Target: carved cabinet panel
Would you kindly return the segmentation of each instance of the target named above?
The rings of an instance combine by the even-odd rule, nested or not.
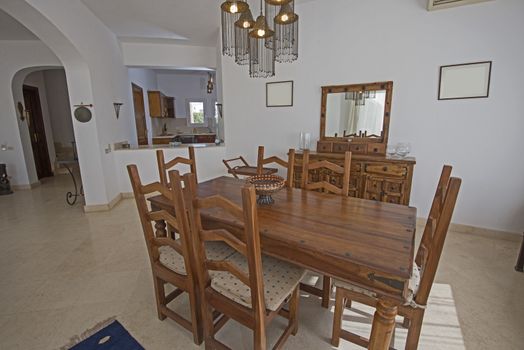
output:
[[[353,154],[351,166],[350,181],[350,196],[360,198],[405,205],[409,205],[412,179],[415,162],[414,158],[397,159],[381,156],[361,156]],[[342,177],[338,174],[334,174],[328,170],[324,169],[318,169],[309,173],[310,181],[327,181],[337,186],[342,187]],[[310,152],[310,161],[325,160],[342,165],[343,163],[343,155],[331,153],[322,153]],[[300,187],[302,176],[302,154],[298,152],[296,155],[294,182],[295,187]]]

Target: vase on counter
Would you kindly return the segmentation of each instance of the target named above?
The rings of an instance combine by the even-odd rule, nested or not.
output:
[[[302,150],[309,150],[311,141],[311,135],[310,133],[302,132],[300,133],[299,144],[299,149]]]

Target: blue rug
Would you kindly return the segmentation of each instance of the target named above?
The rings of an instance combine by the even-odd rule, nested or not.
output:
[[[85,332],[82,336],[71,339],[70,344],[61,349],[78,350],[145,350],[130,334],[117,320],[111,319],[101,323],[93,328]]]

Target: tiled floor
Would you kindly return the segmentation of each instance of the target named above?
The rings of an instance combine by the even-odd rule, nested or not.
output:
[[[60,176],[31,191],[20,191],[8,196],[0,196],[0,349],[56,349],[67,343],[69,338],[112,316],[116,316],[146,349],[196,349],[190,334],[170,320],[160,321],[156,318],[151,277],[146,251],[133,200],[124,200],[110,212],[83,214],[80,204],[72,208],[65,203],[65,193],[70,185],[68,177]],[[515,272],[513,268],[520,240],[518,235],[484,235],[450,232],[422,332],[420,349],[490,349],[519,350],[524,348],[524,274]],[[328,341],[331,331],[332,307],[328,310],[320,309],[318,300],[304,295],[301,300],[299,333],[286,342],[286,349],[332,349]],[[234,348],[250,349],[251,333],[236,324],[225,326],[220,338]],[[348,311],[345,319],[358,328],[367,328],[361,321],[363,312],[353,313]],[[282,323],[277,323],[269,329],[270,338],[274,339],[282,329]],[[402,345],[403,329],[397,329],[397,346]],[[182,301],[175,304],[178,309],[186,309],[186,303]],[[347,343],[342,341],[340,349],[354,349]]]

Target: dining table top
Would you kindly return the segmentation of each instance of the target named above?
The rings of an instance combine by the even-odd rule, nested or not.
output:
[[[417,213],[416,208],[407,206],[292,188],[285,188],[272,195],[274,203],[270,205],[258,205],[257,211],[259,221],[261,245],[264,253],[283,259],[320,273],[349,282],[372,291],[382,297],[398,303],[405,301],[408,291],[408,281],[411,276],[414,254],[416,222]],[[220,195],[241,206],[241,188],[246,181],[223,176],[198,184],[198,197],[204,197],[214,195]],[[212,227],[224,227],[241,234],[241,223],[234,218],[216,209],[207,209],[202,211],[202,221]],[[172,207],[172,202],[159,194],[148,199],[154,208],[167,210]]]

